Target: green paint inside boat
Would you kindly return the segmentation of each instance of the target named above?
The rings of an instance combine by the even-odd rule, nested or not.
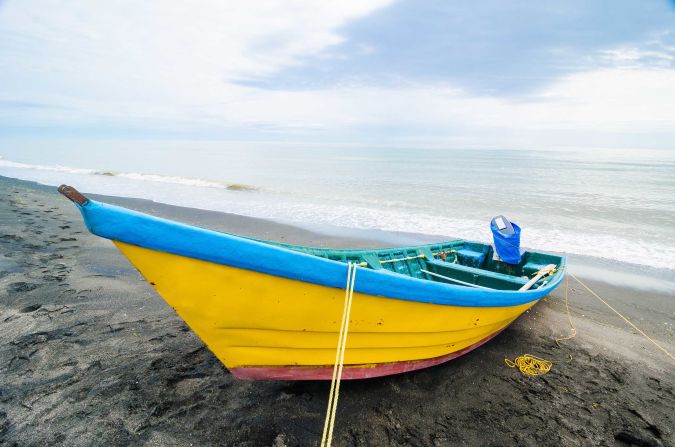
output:
[[[372,249],[341,249],[312,247],[274,242],[252,238],[248,238],[256,241],[344,263],[351,262],[361,264],[362,267],[377,270],[382,269],[416,278],[468,287],[474,286],[498,290],[517,290],[527,283],[532,276],[547,265],[554,264],[561,270],[565,263],[564,257],[537,252],[523,252],[520,264],[510,264],[494,259],[494,249],[491,245],[461,240],[394,248]],[[531,289],[539,288],[551,279],[545,277],[535,283]]]

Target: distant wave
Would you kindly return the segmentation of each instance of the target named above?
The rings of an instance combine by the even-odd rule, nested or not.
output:
[[[485,221],[449,216],[434,215],[397,209],[376,209],[351,205],[304,203],[301,207],[281,201],[273,205],[248,203],[245,209],[221,210],[263,218],[285,219],[316,224],[336,225],[351,228],[374,229],[436,235],[443,234],[468,240],[491,243],[492,235]],[[529,226],[523,230],[522,238],[523,247],[528,249],[581,255],[614,260],[632,264],[675,270],[672,260],[675,259],[675,247],[664,245],[662,242],[627,238],[615,235],[544,228]]]
[[[226,189],[233,191],[256,191],[259,189],[256,187],[244,184],[229,184]]]
[[[259,190],[253,186],[177,176],[73,168],[59,165],[49,166],[14,162],[0,158],[0,174],[53,185],[57,185],[65,179],[92,193],[144,198],[168,204],[226,212],[274,220],[345,227],[431,234],[447,234],[453,237],[489,242],[491,235],[487,221],[463,216],[450,210],[420,208],[406,201],[406,197],[396,198],[365,197],[354,195],[329,201],[322,195],[289,193],[285,190],[277,191],[272,187],[265,188],[254,194],[245,193]],[[612,231],[597,228],[553,226],[536,220],[525,226],[522,237],[523,246],[531,249],[583,255],[620,261],[632,264],[657,267],[675,271],[675,245],[672,238],[652,238],[624,231],[624,226]],[[560,201],[552,208],[540,212],[550,214],[550,219],[576,213],[576,208],[569,206],[570,202]],[[547,194],[541,195],[536,191],[527,196],[531,201],[543,204]],[[67,178],[70,173],[77,178]]]
[[[153,174],[149,174],[130,172],[130,173],[77,168],[70,167],[59,165],[39,165],[16,162],[4,159],[0,155],[0,166],[23,169],[28,169],[44,171],[62,172],[66,173],[92,175],[123,178],[134,180],[182,185],[187,186],[223,189],[233,191],[250,192],[259,191],[257,187],[250,185],[234,183],[227,183],[215,181],[178,176],[172,176]]]
[[[78,174],[93,174],[97,173],[93,170],[87,169],[81,169],[69,167],[58,165],[38,165],[15,162],[7,160],[0,156],[0,166],[15,168],[26,169],[40,170],[45,171],[64,172]]]

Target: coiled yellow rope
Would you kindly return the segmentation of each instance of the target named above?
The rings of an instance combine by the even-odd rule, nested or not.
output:
[[[521,373],[531,377],[545,374],[551,371],[553,365],[551,361],[534,356],[530,354],[525,354],[525,355],[518,357],[513,361],[507,358],[504,359],[506,365],[512,368],[517,367]],[[557,342],[564,340],[568,340],[576,337],[576,329],[573,325],[568,303],[569,278],[566,276],[565,298],[565,302],[568,318],[572,332],[570,336],[555,339],[555,343],[560,344]]]
[[[507,366],[512,368],[517,367],[524,374],[528,376],[536,376],[548,373],[552,367],[552,362],[529,354],[525,354],[516,358],[514,362],[506,358],[504,359]]]
[[[351,309],[356,272],[358,264],[349,262],[348,267],[345,300],[344,304],[334,367],[333,371],[329,396],[328,407],[321,440],[321,447],[331,447],[337,405],[339,394],[340,383],[343,371],[346,342],[349,328],[349,317]]]

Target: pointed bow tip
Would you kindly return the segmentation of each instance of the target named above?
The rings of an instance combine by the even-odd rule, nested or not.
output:
[[[90,200],[87,198],[73,187],[68,185],[63,184],[57,188],[58,192],[60,193],[77,205],[82,206],[86,205]]]

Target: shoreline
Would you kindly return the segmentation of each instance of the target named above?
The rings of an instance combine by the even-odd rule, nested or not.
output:
[[[58,166],[36,166],[37,170],[5,170],[0,175],[40,182],[55,187],[62,183],[69,183],[85,192],[96,191],[103,194],[136,200],[150,199],[195,210],[213,210],[245,216],[252,216],[302,228],[328,236],[358,237],[386,242],[396,245],[409,245],[427,235],[434,235],[432,239],[463,239],[489,243],[491,239],[488,222],[494,213],[507,212],[518,222],[524,224],[523,248],[566,255],[599,264],[617,263],[644,267],[643,273],[657,278],[666,277],[668,291],[675,294],[674,240],[669,228],[654,230],[660,226],[650,220],[641,225],[638,215],[626,223],[627,214],[622,216],[622,208],[612,209],[604,205],[601,211],[581,211],[576,207],[589,204],[572,196],[541,211],[536,207],[515,207],[494,201],[495,191],[459,210],[444,207],[441,203],[427,204],[424,210],[416,208],[414,198],[395,202],[395,206],[384,208],[372,197],[365,201],[356,200],[359,196],[357,191],[353,201],[343,200],[336,202],[329,198],[322,202],[303,195],[282,193],[274,188],[263,188],[253,192],[225,192],[216,187],[201,188],[181,183],[173,183],[174,178],[165,176],[164,181],[147,181],[133,180],[134,172],[129,179],[110,181],[110,176],[98,176],[94,179],[84,174],[68,173],[68,169]],[[657,216],[659,223],[667,219],[667,214]],[[613,265],[607,271],[615,270]]]
[[[0,251],[0,430],[0,443],[27,445],[61,444],[154,445],[317,445],[320,438],[330,385],[325,382],[248,382],[235,380],[109,241],[88,234],[76,209],[51,187],[0,177]],[[675,416],[672,412],[675,390],[671,361],[569,278],[569,306],[577,337],[556,344],[554,340],[570,334],[563,284],[493,340],[473,352],[445,364],[408,374],[343,383],[336,422],[335,445],[580,445],[671,445],[675,443]],[[329,236],[284,223],[171,206],[136,199],[106,198],[109,202],[206,227],[292,243],[338,246],[387,243],[358,232]],[[590,280],[588,284],[672,353],[675,345],[673,299],[671,294]],[[504,359],[529,353],[554,361],[551,373],[531,379],[504,365]]]
[[[268,219],[232,213],[167,204],[142,198],[96,194],[92,194],[82,191],[86,196],[97,200],[168,219],[204,227],[210,229],[263,239],[271,236],[273,241],[336,248],[391,248],[400,246],[421,244],[456,239],[462,239],[450,235],[418,233],[357,228],[329,225],[309,224],[301,222]],[[569,271],[582,278],[599,280],[609,284],[617,284],[638,290],[655,291],[675,295],[675,268],[671,269],[628,263],[607,258],[603,258],[543,250],[537,250],[567,257]],[[0,179],[23,183],[48,192],[57,191],[55,187],[31,181],[0,176]]]
[[[205,227],[210,229],[263,239],[272,237],[274,241],[295,244],[337,248],[390,248],[459,239],[453,236],[354,228],[328,225],[313,225],[296,222],[275,220],[209,210],[171,205],[145,199],[83,193],[93,199],[120,206],[172,220]],[[631,264],[610,259],[556,252],[549,253],[568,257],[568,271],[582,278],[592,279],[637,290],[654,291],[669,294],[675,298],[675,270],[651,267],[638,264]]]

